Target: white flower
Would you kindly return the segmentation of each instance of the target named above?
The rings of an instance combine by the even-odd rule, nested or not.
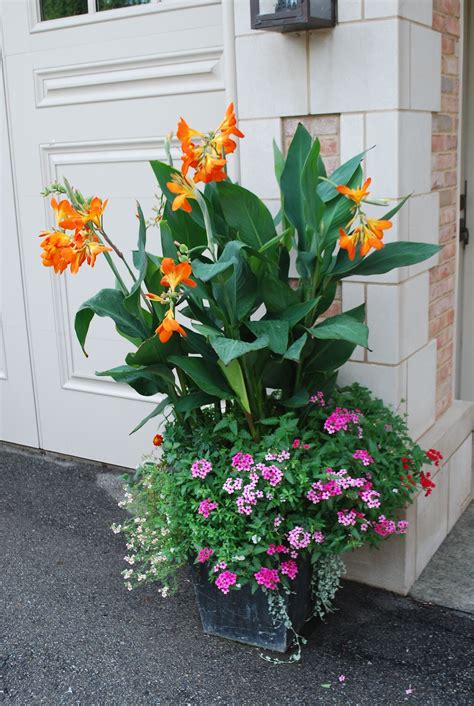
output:
[[[163,598],[165,598],[167,597],[169,592],[169,588],[168,586],[164,586],[161,591],[161,594]]]
[[[398,489],[394,488],[392,491],[393,493],[398,494],[399,490],[398,492]]]
[[[129,581],[126,585],[128,591],[132,591],[133,588],[131,583]]]
[[[124,561],[125,561],[131,565],[133,565],[135,562],[135,558],[132,556],[126,556],[124,557]]]
[[[116,525],[118,524],[113,523],[111,527],[111,529],[114,534],[118,534],[122,529],[121,525]]]
[[[257,544],[260,540],[262,538],[257,535],[253,535],[251,538],[252,542],[255,544]]]
[[[125,570],[122,572],[123,578],[127,580],[132,576],[133,572],[130,568],[129,570]]]
[[[169,533],[170,532],[168,528],[163,527],[162,529],[161,527],[161,535],[163,536],[167,536]]]
[[[140,574],[137,576],[137,580],[140,582],[146,579],[146,574]]]

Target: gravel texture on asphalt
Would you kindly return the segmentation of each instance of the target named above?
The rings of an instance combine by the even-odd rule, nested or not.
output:
[[[122,512],[96,481],[102,467],[81,462],[65,461],[0,445],[1,499],[1,550],[0,701],[28,706],[36,704],[82,706],[136,706],[157,704],[234,704],[243,706],[324,704],[373,706],[405,704],[463,706],[474,703],[474,623],[470,615],[427,605],[347,581],[338,596],[338,611],[310,626],[309,638],[300,663],[275,665],[263,661],[256,649],[203,635],[191,585],[185,573],[179,594],[162,600],[153,586],[128,593],[120,576],[126,551],[122,537],[112,534],[109,526],[122,517]],[[342,673],[347,678],[342,685],[337,679]]]

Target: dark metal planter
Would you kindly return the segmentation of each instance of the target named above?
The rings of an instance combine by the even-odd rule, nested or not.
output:
[[[191,564],[191,574],[199,608],[204,633],[279,652],[286,652],[291,645],[294,635],[283,623],[275,624],[269,611],[267,595],[260,588],[252,595],[249,584],[238,590],[230,590],[228,594],[223,594],[208,578],[208,570],[206,564]],[[301,564],[296,578],[291,583],[293,592],[285,598],[286,608],[294,629],[297,633],[310,616],[312,608],[311,585],[311,565],[309,561]]]

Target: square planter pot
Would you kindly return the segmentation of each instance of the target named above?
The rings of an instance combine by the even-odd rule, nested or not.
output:
[[[270,612],[266,593],[260,587],[253,595],[249,584],[238,590],[230,590],[228,594],[223,594],[210,580],[207,565],[190,563],[190,568],[204,632],[208,634],[279,652],[286,652],[291,645],[294,635],[280,620],[274,620]],[[312,609],[311,580],[311,564],[309,560],[300,564],[297,576],[291,583],[292,591],[289,595],[283,594],[287,611],[294,629],[297,633],[311,615]]]

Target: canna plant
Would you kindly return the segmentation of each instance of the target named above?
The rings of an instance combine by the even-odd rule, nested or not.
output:
[[[311,395],[316,391],[330,395],[340,367],[347,361],[356,346],[369,347],[364,305],[334,316],[324,316],[335,298],[338,283],[346,277],[375,275],[422,261],[436,254],[438,246],[405,241],[383,244],[384,232],[392,226],[392,220],[408,197],[400,200],[379,218],[368,217],[365,205],[387,207],[387,201],[370,199],[370,178],[364,180],[362,163],[365,153],[358,154],[327,176],[319,144],[300,123],[285,157],[275,144],[275,173],[281,192],[281,208],[275,218],[259,197],[227,177],[227,160],[237,147],[236,138],[241,139],[232,103],[217,130],[205,134],[193,129],[181,118],[176,134],[182,149],[181,166],[154,160],[150,163],[162,193],[155,223],[160,229],[161,255],[147,249],[148,224],[138,204],[139,239],[130,263],[104,229],[103,212],[107,204],[96,197],[87,199],[66,181],[46,188],[44,195],[55,194],[51,202],[57,218],[55,230],[42,233],[43,263],[60,273],[68,268],[74,274],[84,262],[92,266],[100,253],[105,256],[116,277],[116,288],[103,289],[81,306],[75,317],[75,330],[83,351],[93,316],[111,317],[118,333],[130,342],[131,349],[123,365],[97,374],[129,385],[142,395],[163,394],[161,402],[133,431],[171,406],[176,419],[190,432],[202,422],[203,409],[211,405],[218,416],[226,412],[244,416],[254,442],[289,409],[305,415]],[[124,263],[129,281],[125,281],[116,265],[117,259]]]

